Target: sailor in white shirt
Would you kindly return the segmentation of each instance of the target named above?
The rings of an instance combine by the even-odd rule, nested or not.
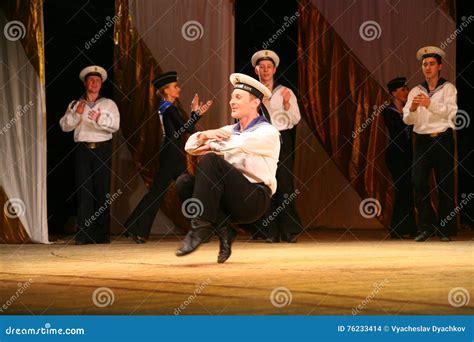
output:
[[[181,248],[176,251],[177,257],[191,253],[215,231],[220,239],[218,262],[223,263],[230,257],[232,240],[235,236],[228,225],[229,222],[242,223],[252,223],[261,217],[269,209],[272,194],[277,190],[276,172],[280,147],[278,130],[271,125],[264,116],[265,110],[261,100],[270,96],[270,91],[262,84],[249,76],[241,74],[231,74],[230,79],[234,87],[230,102],[232,117],[239,120],[237,124],[193,134],[186,143],[185,150],[192,155],[201,155],[195,176],[193,196],[188,201],[193,201],[199,208],[197,215],[191,221],[191,230],[187,235]]]
[[[454,211],[454,141],[453,136],[454,122],[457,110],[456,88],[453,84],[440,77],[442,63],[445,53],[442,49],[432,46],[427,46],[420,49],[417,53],[417,58],[422,61],[422,70],[425,77],[424,81],[410,91],[407,102],[403,110],[403,121],[408,125],[414,125],[413,130],[416,134],[413,164],[413,179],[415,190],[415,202],[419,215],[419,235],[414,239],[419,242],[425,241],[434,234],[438,235],[442,241],[450,241],[452,236],[456,234],[456,220],[444,220]],[[438,221],[431,203],[429,181],[432,169],[434,169],[437,182],[439,200]]]
[[[79,77],[84,83],[86,91],[83,97],[70,103],[64,115],[60,120],[60,126],[64,132],[74,131],[74,141],[78,144],[75,150],[75,169],[77,209],[77,233],[75,238],[76,244],[101,243],[108,243],[110,239],[110,204],[108,200],[110,189],[111,172],[112,134],[119,129],[120,121],[119,111],[114,101],[100,96],[99,92],[103,83],[107,78],[107,72],[101,66],[90,66],[85,68],[80,72]]]
[[[283,240],[289,242],[296,242],[298,236],[303,230],[300,218],[295,207],[294,201],[288,201],[288,197],[295,193],[293,172],[296,126],[299,122],[301,117],[296,97],[292,90],[275,82],[274,77],[280,62],[279,56],[273,50],[259,50],[252,56],[251,62],[259,79],[271,92],[271,97],[263,101],[270,114],[271,122],[279,131],[281,135],[281,146],[279,158],[279,163],[276,175],[278,188],[272,199],[272,205],[264,217],[269,217],[274,210],[280,209],[278,216],[273,221],[261,220],[253,224],[253,238],[264,237],[269,244]]]

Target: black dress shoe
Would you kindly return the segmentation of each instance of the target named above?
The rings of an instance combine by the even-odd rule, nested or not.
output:
[[[95,243],[100,244],[110,244],[110,238],[109,236],[106,236],[102,237],[95,239]]]
[[[290,243],[296,243],[297,241],[297,236],[296,234],[292,234],[287,236],[282,236],[282,240],[287,242]]]
[[[258,231],[254,233],[253,233],[251,237],[251,240],[266,240],[266,238],[267,238],[265,234],[259,231]]]
[[[92,244],[93,242],[89,240],[83,239],[76,239],[75,241],[75,245],[81,245]]]
[[[445,242],[449,242],[453,240],[448,236],[443,235],[443,236],[440,237],[440,241]]]
[[[213,228],[211,223],[207,221],[199,219],[191,219],[191,229],[186,236],[183,243],[182,247],[175,251],[176,256],[183,256],[189,254],[193,252],[207,239],[213,234]]]
[[[280,238],[278,237],[269,237],[264,241],[267,243],[278,243],[280,242]]]
[[[237,235],[237,233],[235,229],[227,225],[223,225],[216,231],[218,235],[220,243],[219,247],[218,260],[217,258],[218,263],[223,263],[230,257],[231,253],[231,246]]]
[[[138,235],[134,234],[130,234],[130,236],[134,241],[134,242],[138,244],[142,244],[146,243],[146,240],[142,237]]]
[[[139,244],[143,244],[146,243],[146,240],[142,237],[136,234],[131,232],[125,231],[124,234],[124,236],[129,237],[133,239],[135,243]]]
[[[425,231],[421,232],[417,237],[416,236],[414,240],[417,242],[423,242],[427,240],[430,236],[430,234],[428,232]]]

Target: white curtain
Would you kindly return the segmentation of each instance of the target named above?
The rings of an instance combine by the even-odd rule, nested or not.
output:
[[[40,79],[38,73],[30,62],[20,41],[5,33],[4,29],[8,22],[4,13],[0,10],[0,25],[3,34],[0,39],[0,149],[1,162],[0,183],[9,199],[8,206],[1,208],[5,215],[15,216],[20,219],[30,238],[33,242],[48,243],[47,209],[46,204],[46,136],[45,85]]]

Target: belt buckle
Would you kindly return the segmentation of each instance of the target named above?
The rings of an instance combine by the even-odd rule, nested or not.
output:
[[[90,143],[88,143],[87,146],[91,149],[95,149],[97,148],[97,144],[94,142]]]
[[[432,133],[431,132],[430,137],[434,138],[440,135],[440,133]]]

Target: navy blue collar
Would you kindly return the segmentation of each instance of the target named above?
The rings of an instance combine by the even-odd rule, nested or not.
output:
[[[158,111],[162,114],[171,106],[173,105],[173,103],[165,100],[160,100],[158,107]]]
[[[104,97],[99,94],[95,101],[93,102],[91,102],[87,101],[87,95],[86,93],[82,95],[79,100],[84,100],[89,108],[93,108],[95,105],[97,103],[103,99],[105,99]]]
[[[419,86],[426,90],[426,91],[428,94],[436,92],[436,91],[440,89],[437,89],[443,85],[443,84],[447,82],[447,80],[443,78],[439,78],[437,83],[435,87],[432,91],[429,90],[429,86],[426,80],[422,82],[421,82]]]
[[[282,85],[278,82],[276,81],[275,80],[273,84],[272,95],[274,91],[280,86]]]
[[[241,132],[241,130],[240,121],[235,124],[233,128],[233,133],[244,133],[242,132],[254,130],[256,127],[262,124],[269,124],[268,120],[264,117],[265,116],[260,115],[259,116],[252,120],[246,128]]]
[[[80,97],[80,100],[86,100],[84,101],[88,102],[86,97],[87,95],[86,93],[84,94]],[[104,97],[99,94],[98,97],[97,97],[95,102],[96,102]]]
[[[400,112],[398,109],[395,104],[393,100],[392,99],[387,107],[389,109],[391,109],[397,112],[398,113],[404,113],[402,112],[404,111]]]

